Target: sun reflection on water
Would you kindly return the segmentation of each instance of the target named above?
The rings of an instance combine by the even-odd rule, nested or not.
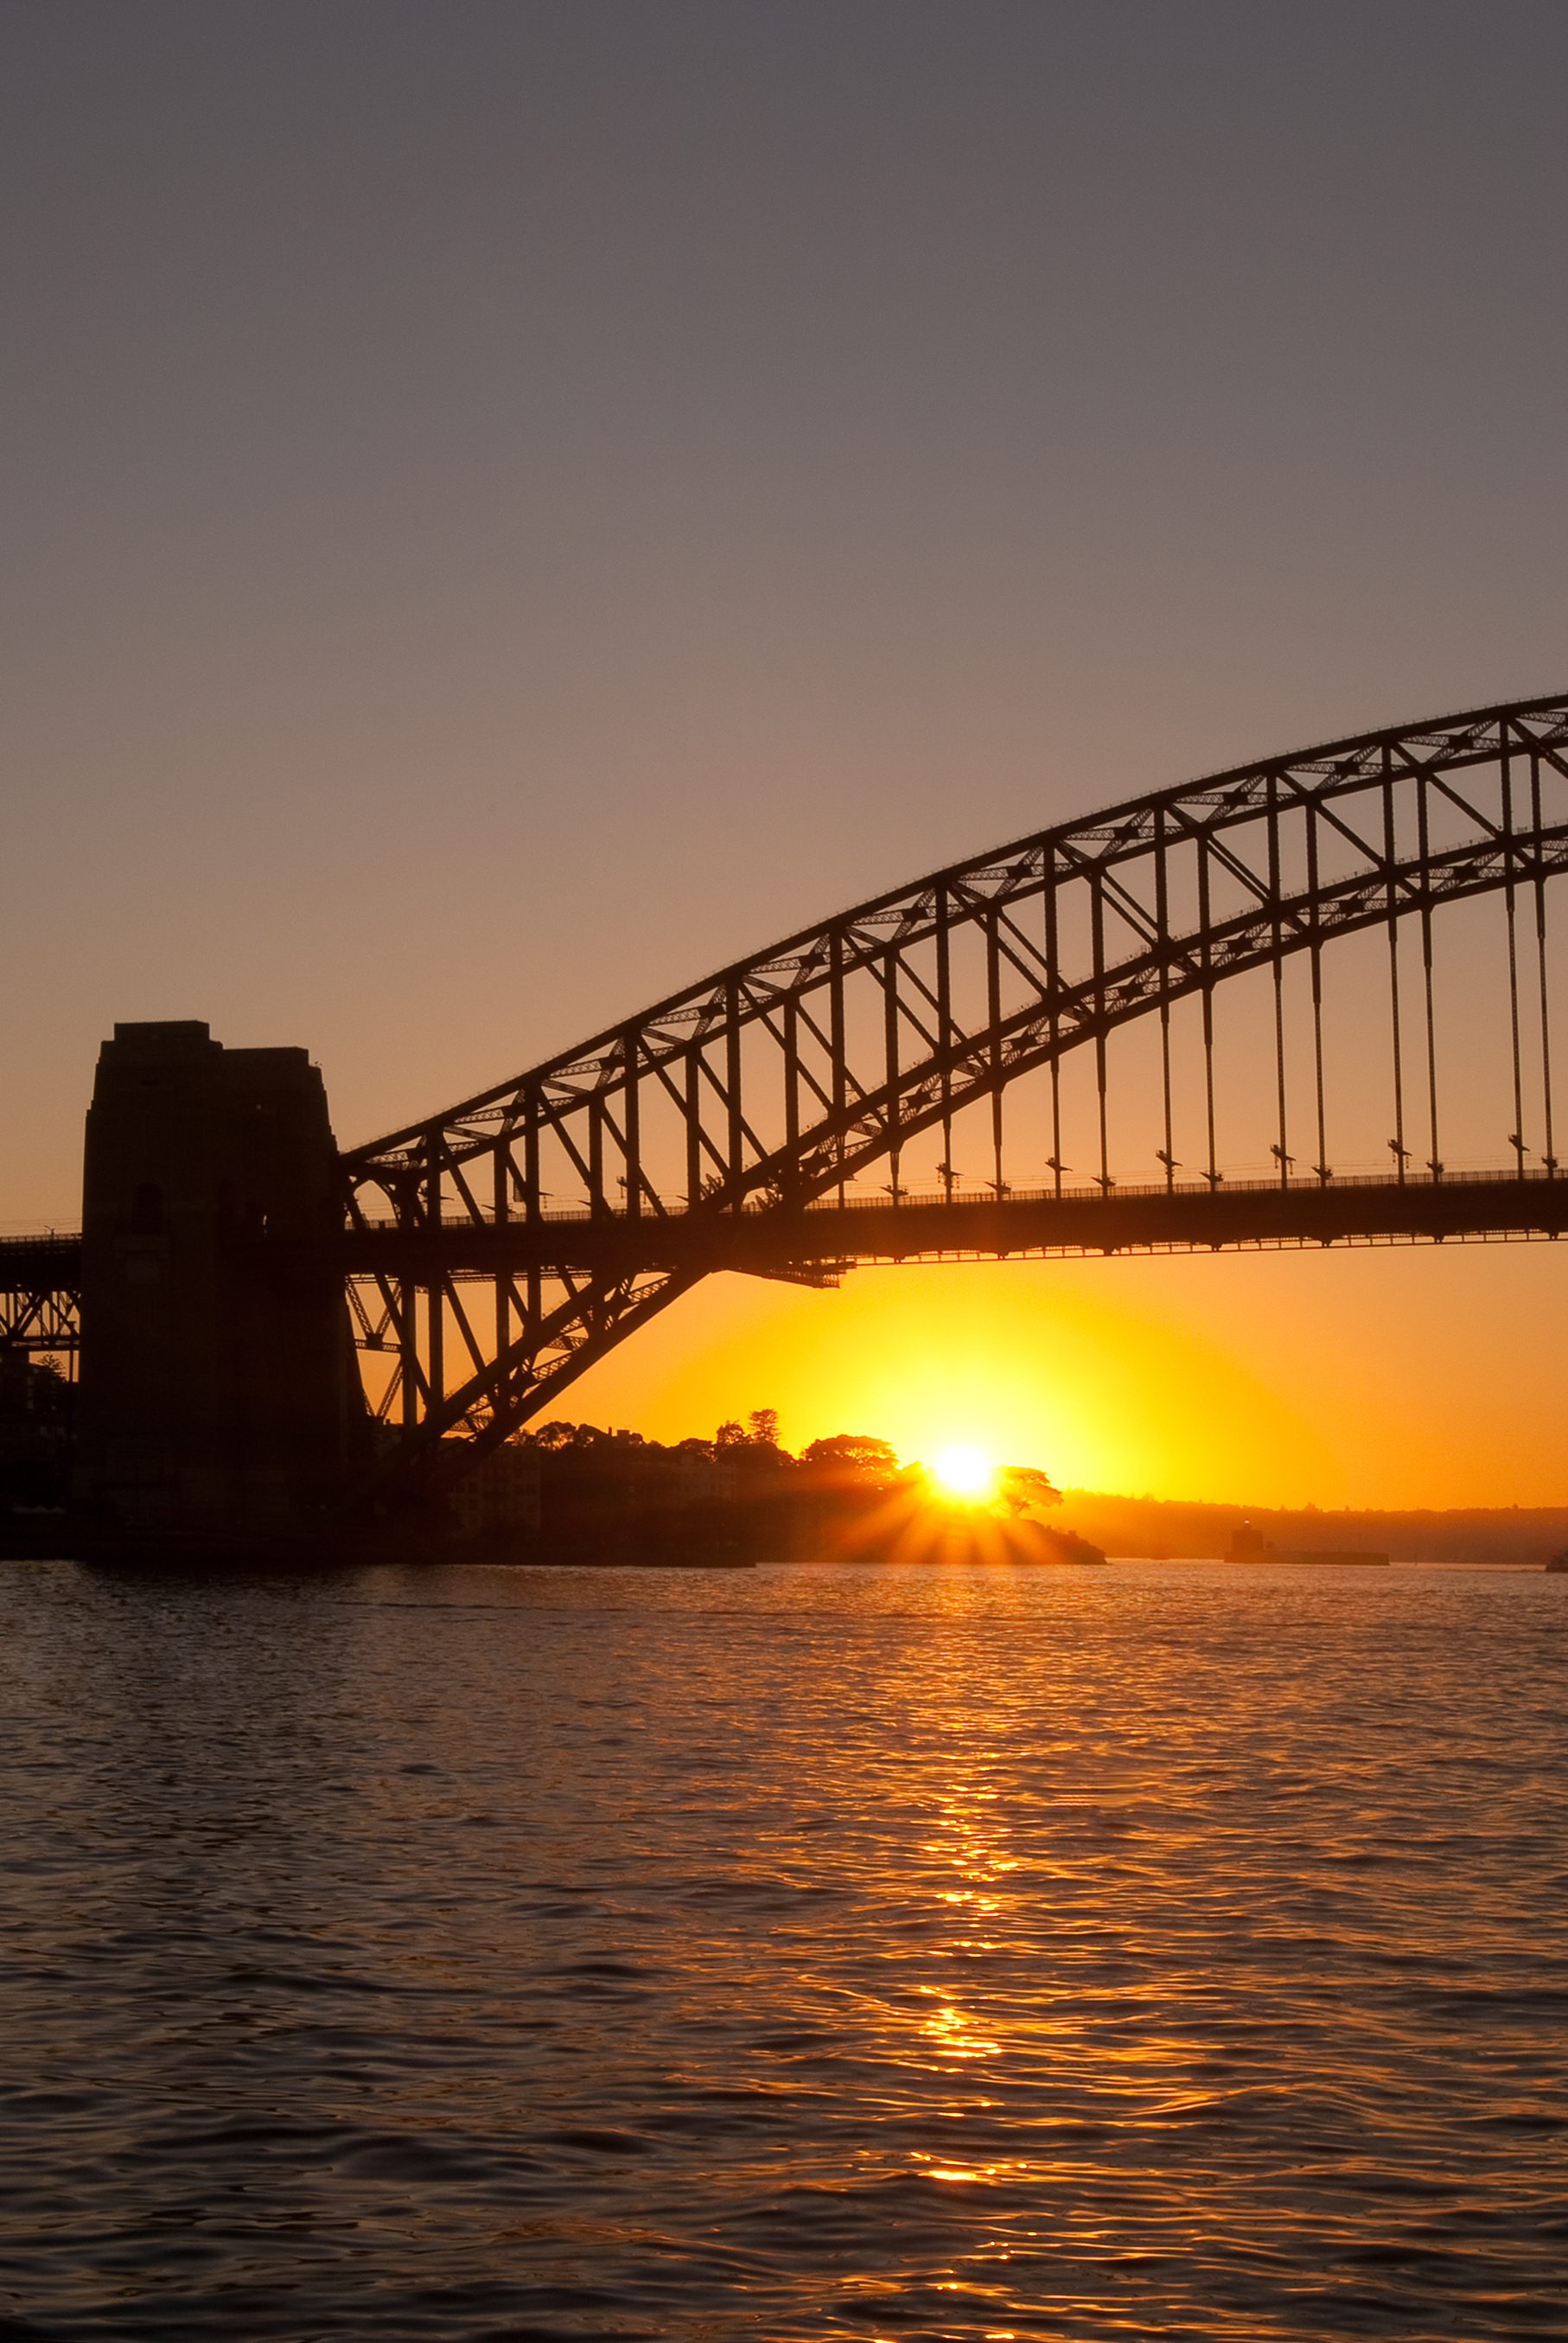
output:
[[[7,2143],[18,2176],[35,2162],[47,2320],[65,2330],[80,2270],[132,2237],[148,2292],[183,2283],[169,2212],[224,2189],[248,2209],[208,2275],[244,2274],[257,2217],[298,2235],[297,2133],[277,2128],[273,2068],[206,2048],[217,2015],[168,2036],[168,1966],[190,1960],[191,1896],[221,1920],[212,2003],[286,2045],[313,2107],[341,2108],[343,2045],[374,2037],[385,2078],[319,2136],[334,2261],[277,2248],[279,2285],[311,2288],[326,2325],[363,2328],[393,2209],[405,2242],[386,2277],[386,2331],[428,2316],[427,2283],[497,2289],[497,2318],[536,2316],[539,2288],[580,2285],[629,2327],[678,2289],[697,2334],[940,2336],[980,2343],[1198,2333],[1225,2343],[1302,2334],[1304,2301],[1357,2332],[1362,2288],[1409,2247],[1401,2329],[1480,2334],[1492,2303],[1551,2298],[1561,2266],[1550,2163],[1561,2023],[1541,1916],[1562,1865],[1557,1715],[1539,1694],[1562,1622],[1553,1581],[1218,1593],[1191,1574],[1126,1572],[1120,1587],[960,1567],[569,1584],[561,1573],[372,1574],[276,1597],[224,1594],[234,1630],[214,1643],[212,1590],[167,1593],[127,1624],[126,1595],[86,1578],[0,1585],[0,1668],[25,1648],[43,1690],[6,1678],[35,1733],[2,1780],[67,1896],[97,1897],[95,1932],[13,2030],[30,2061],[77,2062],[84,2010],[109,2013],[120,2077],[80,2144],[22,2107]],[[84,1772],[115,1861],[85,1860],[34,1746]],[[114,2143],[166,2097],[186,2143],[129,2177]],[[278,1731],[279,1715],[330,1720],[333,1741]],[[149,1814],[181,1866],[148,1872]],[[93,1738],[61,1743],[59,1720],[86,1710]],[[1458,1829],[1468,1865],[1443,1902]],[[105,1751],[126,1796],[98,1789]],[[1391,1619],[1404,1674],[1389,1684]]]

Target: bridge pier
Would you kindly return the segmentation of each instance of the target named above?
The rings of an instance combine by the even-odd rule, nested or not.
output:
[[[306,1535],[340,1495],[365,1425],[333,1239],[341,1222],[336,1153],[322,1078],[302,1048],[225,1050],[200,1022],[117,1024],[99,1060],[85,1151],[81,1369],[73,1501],[107,1536],[181,1545],[276,1541]]]

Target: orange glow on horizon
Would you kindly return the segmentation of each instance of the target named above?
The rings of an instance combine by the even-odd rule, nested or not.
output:
[[[1221,1502],[1401,1507],[1568,1503],[1561,1445],[1553,1280],[1568,1280],[1568,1248],[1476,1246],[925,1265],[853,1271],[838,1292],[819,1293],[728,1275],[712,1277],[567,1392],[552,1413],[677,1440],[760,1406],[777,1407],[787,1448],[842,1431],[884,1437],[906,1463],[957,1448],[1047,1472],[1059,1487]]]

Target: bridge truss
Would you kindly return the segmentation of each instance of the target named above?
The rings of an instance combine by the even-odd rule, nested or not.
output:
[[[81,1246],[78,1235],[52,1234],[0,1240],[0,1350],[52,1354],[71,1362],[79,1346],[81,1285]]]
[[[1568,866],[1568,696],[1504,705],[1345,740],[1145,796],[928,876],[786,940],[461,1105],[345,1153],[345,1273],[373,1398],[409,1463],[460,1463],[547,1407],[573,1379],[714,1269],[825,1283],[855,1260],[1558,1232],[1567,1189],[1554,1151],[1546,881]],[[1377,1173],[1331,1161],[1331,1139],[1353,1124]],[[1480,1151],[1480,1171],[1443,1159],[1451,1131]]]

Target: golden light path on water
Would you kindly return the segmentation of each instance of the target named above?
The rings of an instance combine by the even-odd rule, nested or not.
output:
[[[0,1788],[8,1819],[8,1970],[0,1984],[0,2319],[31,2343],[307,2343],[336,2332],[413,2343],[633,2333],[683,2343],[830,2343],[849,2337],[1028,2343],[1341,2343],[1351,2334],[1514,2338],[1565,2327],[1559,2145],[1567,2127],[1563,1582],[1542,1574],[1269,1571],[1122,1564],[1099,1570],[932,1564],[675,1572],[383,1567],[289,1579],[121,1578],[57,1564],[0,1572]]]

